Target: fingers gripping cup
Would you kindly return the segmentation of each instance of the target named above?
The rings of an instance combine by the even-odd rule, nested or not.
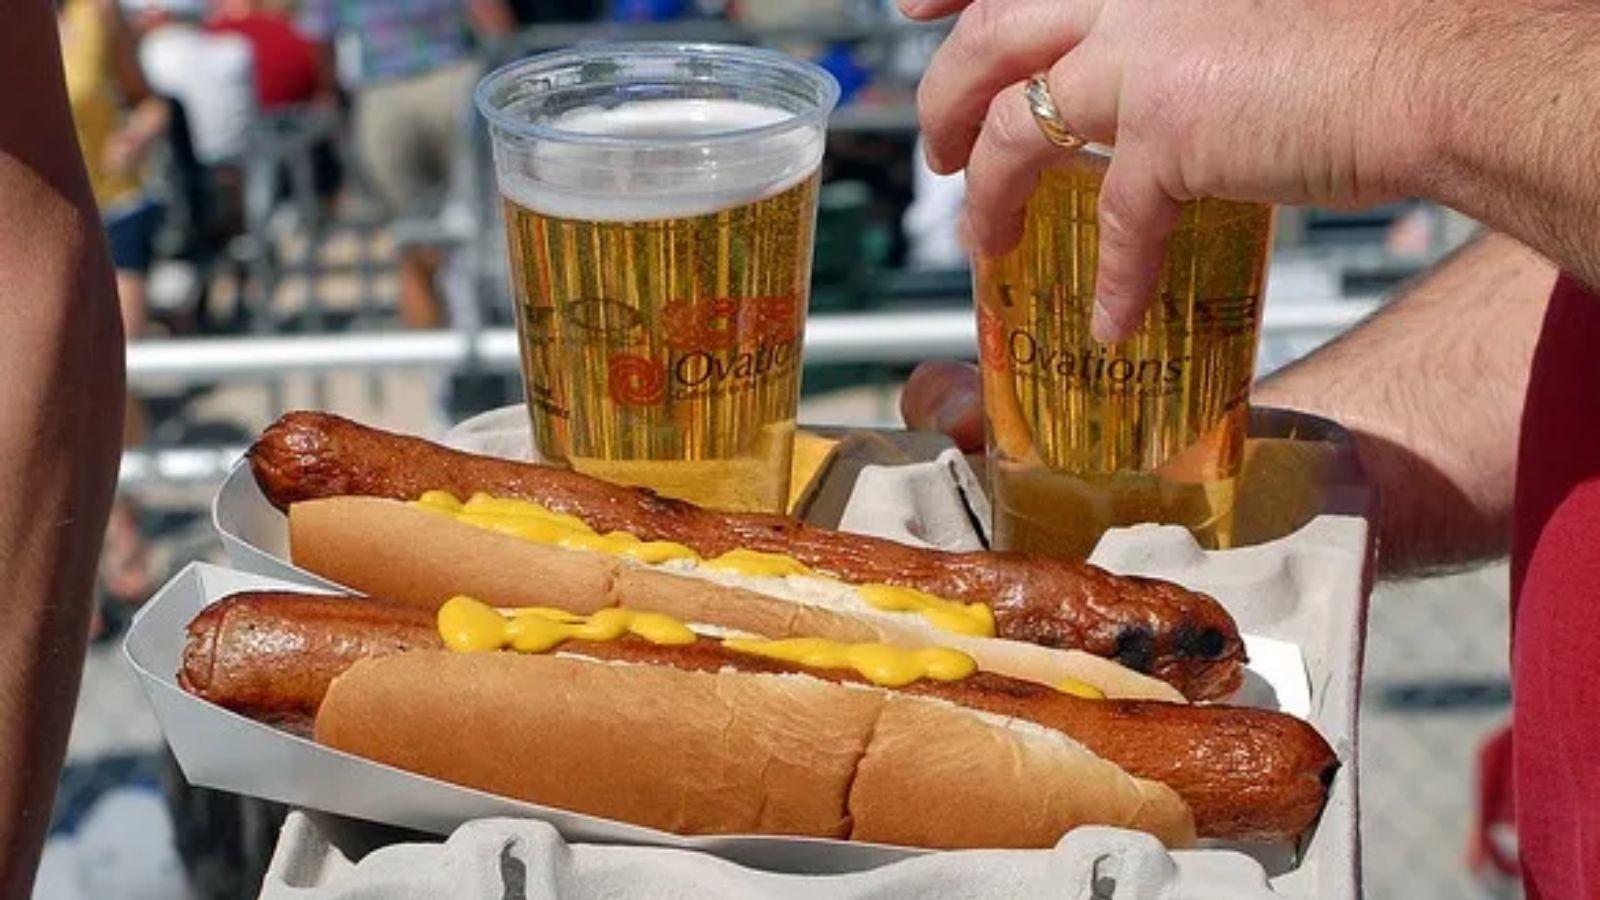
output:
[[[1092,145],[1042,174],[1027,207],[1022,243],[1003,257],[976,260],[975,286],[996,541],[1002,547],[1083,558],[1108,528],[1150,522],[1186,525],[1205,547],[1227,547],[1233,542],[1234,491],[1242,461],[1266,264],[1271,244],[1271,206],[1204,199],[1187,203],[1167,247],[1154,300],[1141,327],[1132,337],[1114,346],[1099,345],[1090,335],[1098,247],[1097,206],[1108,155]]]
[[[648,43],[587,47],[532,57],[489,74],[477,89],[477,104],[489,123],[506,225],[525,385],[535,444],[543,459],[615,482],[638,485],[720,509],[782,512],[787,501],[818,190],[827,116],[837,99],[839,87],[821,68],[770,51],[713,45]]]

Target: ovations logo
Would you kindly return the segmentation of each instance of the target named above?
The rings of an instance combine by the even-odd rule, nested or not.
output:
[[[662,333],[670,354],[670,361],[654,358],[643,347],[607,356],[608,393],[616,403],[626,406],[650,406],[666,400],[669,391],[676,400],[701,395],[715,396],[750,387],[772,373],[792,369],[798,356],[799,308],[795,295],[770,295],[745,298],[719,298],[671,301],[662,309]]]
[[[646,406],[658,404],[664,399],[667,385],[665,366],[660,362],[638,354],[620,352],[611,354],[607,360],[607,383],[610,396],[616,403],[626,406]]]

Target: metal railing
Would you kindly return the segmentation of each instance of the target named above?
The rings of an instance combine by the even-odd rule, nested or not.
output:
[[[488,371],[513,371],[518,365],[517,340],[511,328],[500,328],[469,334],[450,331],[374,333],[137,342],[128,349],[128,377],[133,388],[214,383],[218,381],[280,377],[287,372],[302,374],[385,369],[454,369],[471,364]],[[969,309],[818,315],[809,320],[805,340],[806,364],[863,363],[906,364],[937,357],[971,357],[975,346],[975,320]],[[1295,335],[1338,333],[1377,307],[1376,298],[1335,302],[1268,306],[1263,320],[1263,340]]]
[[[287,373],[306,374],[394,369],[451,371],[470,365],[481,371],[511,372],[519,365],[516,335],[509,329],[491,329],[472,335],[446,331],[228,339],[199,339],[135,343],[128,351],[129,380],[134,389],[167,388],[256,379],[277,381]],[[805,358],[807,364],[857,363],[908,364],[936,357],[971,358],[975,351],[975,323],[970,309],[942,308],[922,311],[821,315],[811,318],[806,331]],[[201,483],[217,479],[243,451],[241,446],[131,449],[123,455],[120,477],[124,484]],[[1371,312],[1379,303],[1376,297],[1332,302],[1267,305],[1263,323],[1263,345],[1286,340],[1313,340],[1339,333]]]

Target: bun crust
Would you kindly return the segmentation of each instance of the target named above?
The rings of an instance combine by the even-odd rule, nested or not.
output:
[[[769,833],[880,841],[926,847],[1047,847],[1078,824],[1110,824],[1142,829],[1177,847],[1194,841],[1194,824],[1188,808],[1169,787],[1132,777],[1065,738],[1038,728],[1018,727],[939,701],[832,683],[806,676],[687,671],[660,666],[620,664],[571,657],[417,651],[359,662],[333,682],[316,718],[317,741],[389,765],[510,797],[686,834]]]

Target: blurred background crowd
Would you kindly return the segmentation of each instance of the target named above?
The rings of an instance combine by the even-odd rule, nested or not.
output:
[[[498,207],[471,88],[488,68],[535,51],[606,39],[712,40],[772,45],[819,62],[841,81],[844,101],[832,120],[821,195],[811,319],[846,324],[854,339],[836,346],[820,333],[808,345],[803,422],[893,427],[898,386],[918,358],[974,355],[969,270],[954,229],[963,196],[960,178],[937,178],[920,163],[913,98],[919,72],[943,31],[909,22],[876,0],[139,0],[56,0],[70,101],[115,264],[130,352],[130,412],[119,499],[107,534],[91,655],[36,897],[53,899],[250,897],[271,852],[281,809],[188,787],[176,771],[114,643],[139,605],[179,565],[219,554],[205,515],[210,493],[250,436],[286,408],[314,406],[421,433],[521,398]],[[1383,586],[1373,600],[1362,723],[1365,878],[1369,897],[1511,897],[1481,838],[1501,803],[1476,791],[1483,746],[1507,711],[1503,569]],[[1309,209],[1282,210],[1272,265],[1260,365],[1263,372],[1290,361],[1369,313],[1396,284],[1470,235],[1474,224],[1428,205],[1402,204],[1356,215]],[[922,324],[913,336],[882,325],[884,314],[913,312]]]

